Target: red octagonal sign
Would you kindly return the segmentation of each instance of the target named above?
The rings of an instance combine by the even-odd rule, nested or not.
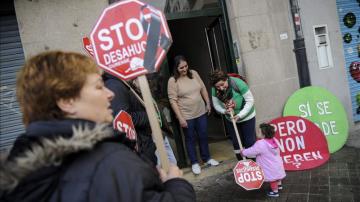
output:
[[[134,125],[132,121],[132,117],[125,111],[121,110],[116,116],[113,121],[113,128],[118,130],[118,131],[126,133],[126,137],[131,140],[137,140],[137,137]]]
[[[90,37],[96,61],[100,67],[112,74],[116,75],[121,78],[126,80],[131,79],[144,74],[157,71],[161,64],[172,42],[171,34],[168,28],[166,20],[162,12],[142,2],[133,0],[119,2],[111,5],[104,10],[101,15],[91,33]]]
[[[262,185],[264,181],[264,175],[263,171],[260,166],[255,163],[254,161],[248,159],[246,160],[239,161],[233,170],[234,175],[236,183],[242,187],[247,190],[250,190],[259,189]]]

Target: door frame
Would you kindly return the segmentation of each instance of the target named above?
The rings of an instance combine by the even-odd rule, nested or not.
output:
[[[167,21],[191,18],[202,17],[219,17],[216,19],[223,19],[218,21],[222,31],[221,33],[222,41],[224,45],[224,49],[226,57],[226,64],[227,72],[233,72],[237,73],[238,72],[236,63],[234,53],[232,42],[231,32],[229,24],[228,15],[226,6],[225,1],[219,0],[219,7],[208,8],[200,10],[183,12],[175,13],[167,13],[165,14]],[[181,128],[179,125],[179,123],[174,121],[172,126],[173,126],[175,138],[175,141],[177,148],[178,163],[179,167],[183,167],[187,166],[186,155],[184,147],[184,143],[182,139],[182,135]],[[171,110],[172,120],[176,120],[175,113]]]

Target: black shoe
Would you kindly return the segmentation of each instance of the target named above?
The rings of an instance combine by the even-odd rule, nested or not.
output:
[[[279,193],[277,192],[269,191],[267,194],[268,196],[273,197],[279,197]]]
[[[236,157],[238,161],[244,160],[243,159],[243,158],[241,154],[236,154]]]

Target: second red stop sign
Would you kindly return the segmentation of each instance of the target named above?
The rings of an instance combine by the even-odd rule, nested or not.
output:
[[[130,0],[128,1],[122,1],[111,5],[103,11],[91,33],[90,36],[95,58],[99,66],[109,72],[116,75],[121,78],[126,80],[131,79],[144,74],[157,71],[169,48],[172,42],[171,34],[168,28],[166,20],[162,12],[148,5],[136,0]]]
[[[122,132],[126,133],[126,137],[131,140],[137,140],[137,137],[134,125],[132,121],[132,117],[125,111],[121,110],[116,116],[113,121],[113,128],[121,132]]]
[[[250,190],[259,189],[262,185],[264,181],[264,174],[260,166],[255,163],[254,161],[247,159],[248,160],[243,160],[238,162],[233,170],[234,175],[236,183],[242,187],[247,190]]]

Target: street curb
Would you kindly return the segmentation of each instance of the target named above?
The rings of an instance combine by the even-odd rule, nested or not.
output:
[[[233,169],[238,161],[234,158],[234,159],[227,160],[222,162],[217,166],[208,166],[202,165],[201,168],[201,174],[197,175],[193,174],[191,170],[191,168],[186,168],[182,169],[183,173],[183,177],[191,183],[193,184],[198,182],[208,177],[223,173],[228,172],[228,171]]]

